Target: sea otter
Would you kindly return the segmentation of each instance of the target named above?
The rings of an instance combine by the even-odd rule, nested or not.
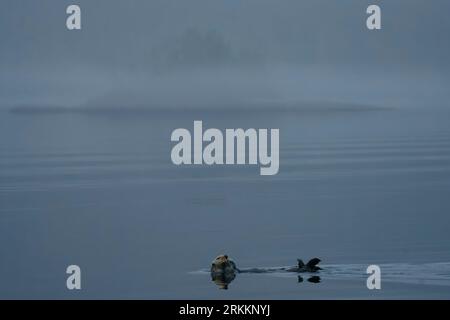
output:
[[[316,265],[322,260],[317,258],[313,258],[305,265],[302,260],[298,259],[298,263],[297,266],[291,267],[267,268],[260,268],[238,269],[234,261],[229,259],[228,255],[218,255],[212,262],[210,271],[212,280],[222,289],[228,289],[228,285],[235,279],[237,273],[259,273],[282,272],[309,273],[314,273],[322,269]],[[309,282],[317,283],[320,282],[320,277],[314,276],[308,279]],[[298,275],[298,281],[302,283],[303,278]]]
[[[218,255],[212,262],[211,273],[220,273],[224,274],[239,273],[261,273],[281,271],[290,272],[300,273],[304,272],[308,272],[312,273],[321,270],[321,269],[318,265],[321,260],[317,258],[313,258],[306,264],[300,259],[297,260],[297,266],[291,267],[269,268],[262,268],[240,269],[237,268],[233,260],[229,259],[228,255]]]

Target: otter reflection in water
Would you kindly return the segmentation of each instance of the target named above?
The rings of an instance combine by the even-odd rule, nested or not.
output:
[[[211,270],[210,268],[212,281],[218,285],[220,289],[228,289],[228,284],[232,282],[235,278],[237,273],[261,273],[282,272],[305,273],[315,273],[322,269],[318,265],[321,260],[317,258],[313,258],[306,264],[301,260],[299,258],[297,266],[290,267],[268,268],[259,268],[239,269],[234,262],[226,255],[220,255],[212,261]],[[316,275],[308,278],[308,281],[312,283],[319,283],[321,279]],[[298,283],[303,282],[303,278],[299,274],[298,279]]]

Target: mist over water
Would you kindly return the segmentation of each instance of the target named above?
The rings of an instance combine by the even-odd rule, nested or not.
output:
[[[82,31],[70,32],[64,26],[65,10],[70,1],[43,0],[39,2],[6,0],[0,15],[0,36],[3,42],[0,57],[0,107],[40,107],[127,108],[225,108],[229,106],[274,107],[287,104],[296,107],[311,101],[387,106],[445,106],[448,99],[448,78],[450,46],[447,40],[450,27],[447,17],[450,6],[447,1],[439,0],[428,6],[421,1],[382,2],[382,31],[370,33],[365,26],[366,10],[371,1],[299,1],[283,0],[274,5],[272,1],[218,1],[194,0],[184,4],[177,1],[135,1],[131,4],[124,1],[78,1],[82,11]]]

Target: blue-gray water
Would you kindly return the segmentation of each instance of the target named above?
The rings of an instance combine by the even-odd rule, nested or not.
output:
[[[420,109],[401,109],[277,112],[185,112],[11,113],[3,110],[0,114],[0,298],[282,298],[293,299],[316,298],[450,298],[450,138],[450,111],[424,108]],[[173,129],[181,127],[192,129],[193,120],[203,120],[204,127],[231,128],[280,128],[280,173],[273,177],[260,176],[258,167],[225,166],[221,167],[176,167],[170,161],[170,135]],[[227,291],[219,290],[204,271],[219,253],[228,253],[242,267],[280,266],[295,264],[296,258],[320,257],[327,268],[320,284],[300,283],[292,276],[239,274]],[[382,266],[382,291],[367,291],[364,270],[370,263]],[[75,263],[82,268],[82,291],[67,291],[65,268]]]

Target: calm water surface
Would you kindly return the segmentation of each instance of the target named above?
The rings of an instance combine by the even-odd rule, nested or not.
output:
[[[0,112],[0,298],[299,298],[450,298],[450,115],[448,111],[422,108],[413,110],[394,109],[363,111],[281,112],[253,112],[163,113],[159,112],[111,113],[20,113]],[[280,128],[280,173],[273,177],[260,176],[258,166],[178,167],[171,164],[171,131],[180,127],[192,129],[194,120],[203,120],[204,128]],[[294,264],[297,258],[321,257],[326,268],[320,283],[298,282],[295,275],[238,275],[227,291],[219,290],[204,270],[218,253],[228,253],[243,267],[282,266]],[[368,264],[380,264],[385,271],[382,291],[375,292],[366,289],[364,271]],[[70,293],[65,287],[65,269],[70,263],[82,267],[82,291]]]

